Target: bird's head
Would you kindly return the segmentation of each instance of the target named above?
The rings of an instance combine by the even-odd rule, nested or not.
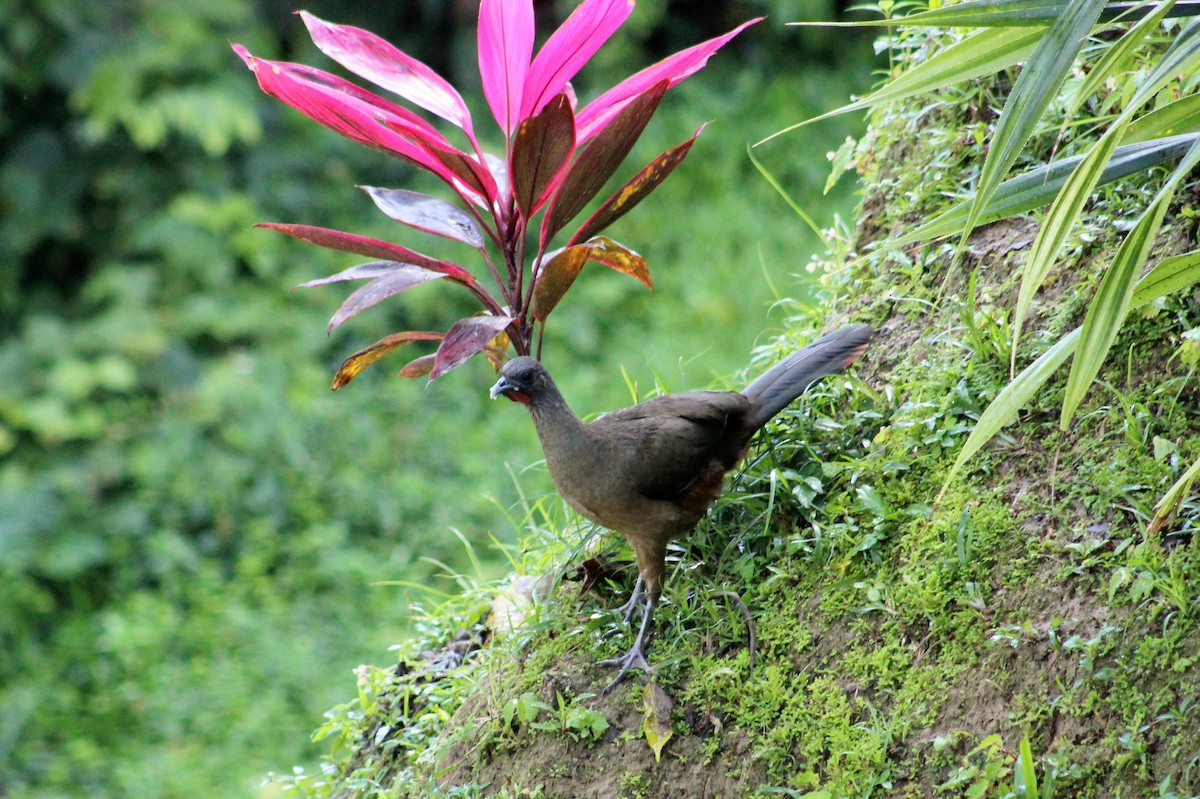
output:
[[[490,390],[490,396],[494,399],[500,396],[504,396],[513,401],[529,405],[551,385],[548,373],[540,362],[531,357],[521,356],[508,361],[502,368],[500,378]]]

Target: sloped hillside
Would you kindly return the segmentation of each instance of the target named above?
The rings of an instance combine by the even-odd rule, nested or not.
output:
[[[656,673],[636,676],[603,695],[610,673],[591,665],[629,643],[616,611],[634,578],[623,547],[579,544],[589,534],[550,500],[529,505],[529,547],[515,561],[530,576],[453,601],[429,625],[429,653],[407,655],[397,670],[363,670],[358,699],[333,713],[324,732],[340,743],[327,774],[292,781],[313,796],[701,797],[996,796],[1027,789],[1030,764],[1045,796],[1194,796],[1200,793],[1200,541],[1200,505],[1194,497],[1158,531],[1147,532],[1158,499],[1200,454],[1200,384],[1185,332],[1200,321],[1200,293],[1184,289],[1134,314],[1068,432],[1058,426],[1064,371],[941,491],[953,460],[979,414],[1009,381],[1008,316],[1038,219],[1021,216],[978,229],[957,264],[949,244],[872,249],[946,205],[945,194],[969,186],[973,128],[986,119],[966,95],[950,93],[931,113],[895,107],[879,111],[867,136],[846,153],[862,175],[864,193],[855,232],[829,260],[821,318],[797,319],[793,337],[762,349],[763,363],[845,322],[869,322],[879,329],[871,350],[849,375],[825,380],[770,429],[709,518],[671,552],[667,588],[650,657]],[[1017,365],[1024,367],[1079,321],[1121,232],[1164,175],[1146,171],[1102,192],[1072,242],[1069,266],[1052,272],[1035,303]],[[1183,191],[1151,260],[1197,248],[1195,192]],[[1004,76],[971,92],[1003,92]]]

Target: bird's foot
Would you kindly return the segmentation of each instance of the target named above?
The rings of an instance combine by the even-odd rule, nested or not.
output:
[[[648,672],[652,670],[645,658],[642,643],[639,639],[627,653],[616,658],[599,661],[596,665],[606,667],[619,667],[617,674],[603,690],[605,694],[611,691],[631,669],[637,669]]]
[[[650,594],[647,599],[642,621],[634,643],[626,654],[617,658],[601,661],[596,665],[605,666],[618,666],[619,670],[616,676],[605,688],[602,692],[607,693],[613,689],[631,668],[636,668],[645,671],[652,671],[645,658],[645,645],[647,640],[656,603],[654,594]],[[635,587],[635,597],[638,592]]]

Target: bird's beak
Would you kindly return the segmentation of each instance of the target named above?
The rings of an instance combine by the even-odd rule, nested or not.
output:
[[[491,388],[489,392],[489,396],[493,400],[507,393],[515,388],[503,375]]]

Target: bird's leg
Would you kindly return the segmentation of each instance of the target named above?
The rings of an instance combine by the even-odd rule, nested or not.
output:
[[[628,625],[631,621],[633,613],[640,601],[645,584],[644,578],[639,574],[633,590],[628,601],[619,608],[625,622]]]
[[[630,649],[623,655],[616,658],[599,661],[596,665],[603,666],[620,666],[619,671],[610,683],[604,689],[605,694],[616,686],[630,669],[634,668],[649,671],[650,667],[645,658],[645,648],[652,621],[653,613],[657,603],[656,598],[656,591],[648,590],[646,594],[646,600],[643,618],[636,638]]]

